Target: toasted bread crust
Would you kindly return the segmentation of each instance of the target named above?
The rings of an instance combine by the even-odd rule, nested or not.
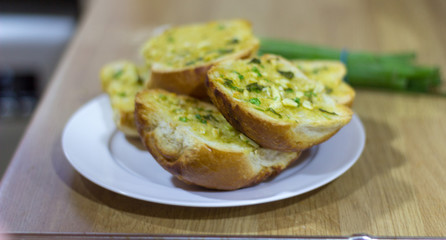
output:
[[[283,159],[279,161],[274,158],[275,164],[267,166],[256,163],[252,156],[252,152],[232,150],[219,145],[217,147],[208,144],[189,132],[185,133],[172,122],[168,122],[169,127],[172,132],[166,135],[159,134],[159,123],[156,121],[165,121],[167,118],[162,117],[163,113],[158,110],[156,106],[150,106],[143,99],[143,94],[157,93],[170,94],[161,90],[147,90],[138,94],[136,98],[135,113],[136,122],[140,137],[143,143],[151,154],[162,167],[180,180],[189,184],[193,184],[212,189],[227,190],[232,190],[250,186],[257,184],[272,176],[276,175],[282,171],[297,159],[301,152],[291,153],[279,153],[272,150],[265,150],[280,154],[275,157]],[[179,144],[178,147],[171,147],[173,141],[170,136],[178,135],[181,139],[188,138],[188,144]]]
[[[219,62],[230,59],[243,59],[248,58],[256,52],[259,47],[258,41],[257,44],[253,45],[249,48],[216,61],[211,62],[204,65],[199,66],[167,71],[163,71],[155,69],[152,69],[151,76],[151,80],[147,87],[154,89],[159,88],[167,90],[174,93],[187,95],[201,99],[208,99],[204,83],[207,77],[207,72],[211,67]]]
[[[241,153],[220,151],[205,144],[199,144],[191,149],[187,149],[181,154],[177,156],[167,155],[163,153],[162,144],[153,132],[143,134],[144,138],[143,141],[148,150],[162,167],[180,180],[188,184],[192,184],[212,189],[225,190],[232,190],[252,186],[257,184],[268,178],[276,175],[282,171],[298,158],[298,156],[286,165],[279,165],[263,169],[259,172],[254,172],[246,154]],[[227,161],[229,159],[232,161]]]

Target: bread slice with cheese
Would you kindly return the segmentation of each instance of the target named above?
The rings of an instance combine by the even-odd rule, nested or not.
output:
[[[231,59],[247,58],[256,52],[259,46],[259,40],[253,35],[251,25],[248,21],[237,19],[233,20],[215,21],[206,23],[186,25],[174,27],[167,30],[160,35],[149,40],[143,47],[143,55],[147,64],[151,69],[151,80],[149,88],[161,88],[172,92],[189,95],[199,98],[207,98],[206,91],[204,84],[207,72],[211,66],[224,60]]]
[[[345,65],[341,61],[327,60],[293,60],[292,62],[309,78],[320,82],[324,84],[325,88],[325,92],[331,97],[338,103],[351,107],[353,103],[355,96],[355,92],[353,88],[349,85],[343,81],[343,79],[347,72]]]
[[[152,155],[161,166],[173,175],[184,182],[212,189],[231,190],[251,186],[279,173],[299,157],[300,152],[281,152],[263,148],[233,128],[213,105],[188,96],[178,95],[159,89],[149,89],[137,94],[135,103],[136,107],[135,112],[136,121],[141,140]]]
[[[138,134],[134,120],[134,101],[136,93],[142,90],[147,83],[149,78],[149,72],[147,68],[137,66],[131,62],[127,61],[118,61],[108,64],[103,67],[100,73],[100,76],[102,88],[109,96],[113,113],[113,119],[118,129],[123,132],[126,136],[137,137]]]
[[[265,55],[260,58],[224,61],[210,69],[206,83],[209,96],[212,101],[232,126],[262,146],[268,148],[285,151],[298,151],[320,143],[328,139],[351,120],[352,112],[348,107],[337,103],[324,92],[325,87],[322,83],[309,78],[290,62],[278,56],[272,55]]]

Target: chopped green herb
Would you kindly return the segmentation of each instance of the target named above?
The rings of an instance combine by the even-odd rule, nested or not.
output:
[[[258,69],[257,67],[253,67],[252,70],[252,71],[256,73],[258,77],[262,77],[262,75]]]
[[[288,79],[292,79],[294,77],[294,73],[290,71],[283,71],[277,70],[277,72],[283,76]]]
[[[167,40],[169,43],[173,43],[174,42],[174,38],[173,37],[169,35],[167,39]]]
[[[328,111],[324,109],[320,108],[319,107],[319,111],[333,115],[339,115],[337,113]]]
[[[298,105],[298,107],[301,105],[300,100],[301,99],[296,97],[294,100],[294,103],[295,101]]]
[[[327,70],[327,68],[325,65],[324,67],[316,68],[311,71],[313,72],[311,73],[316,74],[322,71]]]
[[[159,94],[160,99],[165,100],[168,98],[166,96],[161,94],[160,96]]]
[[[179,117],[179,120],[183,122],[187,122],[188,120],[188,118],[186,117]]]
[[[276,115],[280,118],[282,118],[282,115],[278,113],[272,108],[267,108],[266,110],[271,112]]]
[[[185,66],[189,66],[194,64],[197,62],[193,60],[192,60],[187,62],[186,61]]]
[[[325,87],[325,90],[327,94],[329,94],[333,92],[333,89],[329,87]]]
[[[258,106],[261,104],[260,100],[257,98],[251,98],[249,101],[250,103],[255,105]]]
[[[236,44],[240,42],[241,41],[237,38],[235,38],[231,39],[228,43],[229,44]]]
[[[317,96],[317,94],[312,91],[314,90],[307,90],[309,91],[305,91],[304,94],[309,100],[311,103],[313,99],[313,97]]]
[[[259,93],[261,92],[263,88],[265,88],[264,86],[260,85],[257,83],[253,83],[246,85],[246,89],[250,92],[254,92]]]
[[[190,103],[197,104],[198,100],[194,98],[188,98],[184,100],[188,103]]]
[[[141,76],[138,76],[137,83],[137,84],[141,85],[145,82],[144,81]]]
[[[198,107],[197,110],[200,111],[204,111],[204,108],[200,107]]]
[[[232,71],[237,74],[240,80],[244,80],[244,76],[238,72],[236,71]]]
[[[255,64],[261,64],[261,63],[260,59],[256,58],[253,58],[252,60],[247,63],[252,64],[254,63]]]
[[[125,97],[128,95],[124,92],[120,92],[119,95],[121,97]]]
[[[229,79],[225,79],[224,85],[230,88],[239,92],[243,92],[243,89],[239,88],[235,86],[234,87],[233,81]]]
[[[217,30],[222,30],[226,28],[225,25],[221,24],[219,24],[217,28],[219,29]]]
[[[234,49],[219,49],[217,50],[219,54],[226,54],[234,52]]]
[[[255,107],[256,110],[263,111],[264,112],[266,110],[259,108]]]
[[[120,75],[121,77],[124,72],[123,69],[118,69],[120,70],[116,70],[113,75],[114,80],[115,79],[120,78]]]
[[[284,91],[288,93],[292,93],[295,91],[291,88],[286,88]]]
[[[195,116],[197,120],[199,120],[201,123],[206,124],[207,122],[200,114],[196,114]]]
[[[203,119],[209,120],[213,120],[217,122],[219,122],[217,118],[215,118],[212,114],[208,114],[203,116],[205,118]]]

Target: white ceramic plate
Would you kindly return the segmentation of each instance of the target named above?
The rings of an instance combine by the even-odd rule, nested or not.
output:
[[[74,168],[81,174],[93,182],[107,189],[126,196],[142,200],[172,205],[202,207],[224,207],[250,205],[274,201],[291,197],[310,191],[330,182],[348,170],[358,159],[364,147],[365,141],[365,131],[359,118],[355,114],[349,124],[340,130],[336,135],[325,142],[304,152],[299,161],[276,177],[253,187],[232,191],[214,191],[184,184],[160,167],[149,153],[143,149],[142,145],[136,140],[128,139],[120,132],[116,128],[112,120],[112,111],[109,105],[109,98],[105,95],[101,95],[80,108],[69,120],[64,130],[62,138],[62,144],[65,155]]]

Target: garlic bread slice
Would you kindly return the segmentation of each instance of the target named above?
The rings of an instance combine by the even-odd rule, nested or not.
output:
[[[135,112],[136,121],[141,140],[152,155],[161,166],[183,182],[197,185],[212,189],[231,190],[253,185],[279,173],[299,157],[300,152],[281,152],[263,148],[233,128],[213,105],[185,95],[178,95],[159,89],[150,89],[138,93],[135,102],[136,107]]]
[[[234,19],[236,20],[214,21],[206,23],[186,25],[174,27],[167,30],[160,35],[149,40],[143,47],[143,55],[147,63],[151,68],[152,76],[149,88],[161,88],[172,92],[189,95],[199,98],[207,98],[206,91],[204,83],[208,69],[213,65],[223,60],[230,59],[247,58],[256,52],[259,46],[259,40],[253,35],[251,24],[246,20]]]
[[[353,88],[349,85],[342,81],[347,72],[345,65],[341,61],[327,60],[293,60],[292,63],[296,65],[305,75],[311,79],[318,81],[324,84],[325,88],[325,92],[331,97],[338,103],[351,107],[353,103],[355,96],[355,92]]]
[[[113,113],[113,119],[118,129],[123,132],[126,136],[137,137],[138,135],[134,121],[134,101],[136,93],[142,90],[147,83],[149,74],[148,69],[144,67],[139,67],[128,61],[117,61],[106,65],[101,69],[100,76],[102,88],[109,96]]]
[[[353,112],[347,107],[337,103],[324,92],[325,87],[322,83],[309,78],[290,62],[278,56],[272,55],[265,55],[260,58],[224,61],[214,66],[208,73],[207,87],[209,96],[212,101],[232,126],[265,148],[286,151],[295,151],[305,149],[325,141],[350,121]]]

